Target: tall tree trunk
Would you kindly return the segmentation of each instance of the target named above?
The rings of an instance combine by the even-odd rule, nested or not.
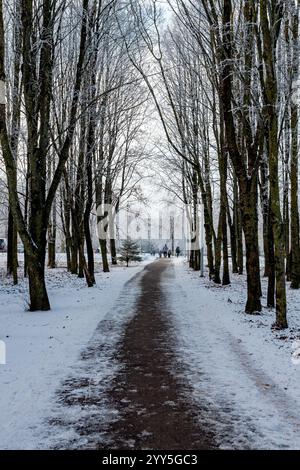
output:
[[[227,214],[228,224],[230,232],[230,244],[231,252],[232,268],[232,272],[234,273],[238,273],[237,254],[237,245],[236,232],[233,221],[231,216],[229,204],[227,199]]]
[[[232,4],[231,0],[224,0],[223,5],[223,27],[221,57],[222,68],[220,97],[222,101],[222,110],[224,114],[224,120],[226,135],[226,143],[239,185],[240,203],[243,230],[245,235],[246,253],[247,285],[247,301],[245,309],[247,313],[256,313],[261,311],[261,289],[259,260],[258,237],[257,210],[257,175],[255,166],[255,162],[257,158],[257,151],[252,142],[247,144],[248,162],[249,170],[245,165],[245,159],[241,154],[237,143],[236,128],[233,114],[232,99],[233,94],[232,75],[233,44],[232,25]],[[247,52],[246,60],[251,63],[251,50]],[[247,92],[244,99],[246,107],[249,99],[249,92]],[[251,28],[249,19],[249,27],[246,33],[251,36]],[[248,170],[252,171],[250,178]]]
[[[11,212],[9,209],[8,226],[7,249],[7,273],[13,276],[14,285],[18,285],[18,265],[17,244],[17,231],[15,225],[13,221],[13,217]]]
[[[71,273],[74,274],[78,274],[78,246],[78,235],[77,230],[76,223],[74,219],[74,212],[73,210],[71,211],[72,217],[72,226],[71,247]]]
[[[117,265],[117,255],[116,246],[116,242],[115,238],[110,238],[110,247],[111,255],[112,265]]]
[[[277,105],[278,96],[276,70],[275,66],[276,46],[283,14],[283,4],[277,5],[277,0],[271,0],[272,12],[271,18],[268,2],[267,0],[261,0],[260,7],[260,11],[263,41],[263,58],[266,72],[264,92],[265,92],[265,116],[268,132],[268,148],[271,200],[270,198],[271,219],[273,223],[275,262],[276,294],[276,328],[281,329],[287,327],[286,306],[285,254],[284,234],[284,230],[281,213],[280,200],[280,193],[278,171],[278,126]]]
[[[285,121],[284,131],[285,137],[285,150],[282,156],[283,185],[283,199],[282,203],[283,213],[284,239],[285,252],[286,266],[286,277],[289,282],[290,280],[290,265],[289,261],[290,257],[290,230],[289,207],[289,162],[291,150],[290,149],[290,138],[289,121],[288,112],[286,112]]]
[[[65,246],[67,265],[67,269],[70,273],[72,270],[71,254],[72,242],[70,229],[71,219],[71,213],[69,196],[68,191],[68,186],[67,175],[64,171],[64,185],[62,190],[61,199],[61,216],[63,231],[65,238]]]
[[[229,266],[228,257],[228,247],[227,224],[227,208],[228,204],[227,195],[227,156],[225,146],[224,123],[224,114],[222,108],[222,104],[220,101],[220,142],[218,159],[219,163],[220,185],[220,202],[222,242],[223,248],[223,271],[222,284],[226,285],[230,284]]]
[[[222,213],[221,208],[219,214],[218,227],[217,238],[215,246],[215,264],[214,275],[213,279],[216,284],[221,284],[220,270],[221,268],[221,257],[222,253],[221,249],[222,245]]]
[[[107,245],[107,240],[103,239],[100,239],[99,241],[100,245],[100,249],[102,258],[103,272],[109,272],[108,254]]]
[[[86,244],[87,254],[88,264],[87,262],[87,267],[89,274],[90,279],[92,280],[93,284],[95,284],[95,279],[94,270],[95,272],[94,263],[94,254],[90,228],[89,211],[85,210],[84,221],[84,229]]]
[[[28,264],[29,291],[30,295],[30,303],[29,307],[30,311],[39,311],[37,310],[45,311],[50,310],[50,305],[45,282],[45,249],[36,253],[32,259],[31,254],[27,254]],[[44,242],[46,247],[46,236]]]
[[[29,202],[29,177],[28,170],[27,168],[25,180],[26,178],[25,185],[25,192],[24,211],[24,224],[27,229],[28,227],[28,222]],[[26,278],[28,273],[27,268],[28,262],[27,264],[27,259],[25,247],[24,248],[24,278]]]
[[[194,256],[193,257],[193,269],[196,271],[200,271],[201,266],[200,265],[200,256],[199,237],[199,233],[200,228],[199,223],[199,215],[198,192],[198,176],[196,171],[193,171],[192,181],[193,201],[193,238],[192,240]]]
[[[213,217],[212,198],[212,194],[210,176],[209,146],[205,142],[204,161],[204,177],[205,191],[201,191],[201,195],[203,207],[205,237],[205,239],[207,250],[207,260],[209,271],[209,278],[212,279],[214,274],[214,265],[213,242],[214,231],[213,228]],[[207,132],[207,141],[209,138]]]
[[[233,214],[233,224],[237,246],[237,271],[239,275],[243,274],[244,267],[243,250],[243,238],[242,223],[240,207],[238,186],[237,179],[234,175],[233,190],[234,203]]]
[[[20,78],[21,76],[21,56],[22,40],[21,17],[21,6],[20,2],[15,2],[15,9],[14,14],[15,20],[14,27],[14,63],[12,95],[12,111],[10,131],[10,136],[11,150],[15,160],[17,163],[18,157],[18,148],[20,128],[21,96]],[[13,275],[13,281],[15,286],[18,282],[18,274],[17,270],[18,266],[18,252],[17,248],[18,236],[16,225],[13,219],[13,215],[11,210],[9,207],[8,232],[7,263],[7,270],[10,275]]]
[[[84,269],[85,265],[84,246],[84,239],[85,238],[81,237],[79,238],[78,239],[78,278],[83,278],[85,277],[85,273]]]
[[[273,226],[274,224],[272,220],[272,213],[270,209],[270,202],[269,205],[269,211],[267,220],[268,232],[268,242],[267,246],[268,252],[268,278],[267,301],[267,306],[271,308],[275,307],[275,264],[274,241]]]
[[[264,261],[264,277],[268,277],[269,273],[269,202],[268,179],[268,174],[267,155],[266,155],[262,162],[260,168],[260,174],[261,178],[260,191],[261,206],[263,223],[263,239]]]
[[[94,105],[92,107],[89,118],[88,134],[87,139],[87,148],[85,165],[86,167],[87,191],[87,200],[84,213],[84,234],[86,242],[87,253],[87,257],[88,261],[87,264],[88,274],[91,281],[95,284],[95,272],[94,254],[91,234],[90,227],[90,215],[92,210],[93,202],[93,176],[92,165],[94,156],[95,138],[95,118],[93,114],[94,110]],[[95,96],[96,88],[96,82],[95,71],[92,75],[91,99],[94,100]]]
[[[246,253],[247,288],[247,301],[245,309],[246,313],[256,313],[261,311],[261,303],[260,299],[261,295],[260,267],[259,258],[258,229],[257,198],[257,182],[255,178],[252,178],[247,184],[243,185],[240,189],[242,222],[245,239]]]
[[[54,204],[53,211],[51,219],[52,219],[49,225],[48,230],[48,266],[51,270],[52,269],[56,267],[56,211],[55,202]]]
[[[293,99],[291,103],[291,156],[290,179],[290,190],[291,204],[290,209],[291,213],[290,217],[291,223],[291,249],[290,258],[291,264],[290,268],[291,284],[291,288],[299,289],[300,285],[300,254],[299,231],[299,217],[298,194],[298,159],[299,147],[298,143],[299,135],[298,103]],[[298,1],[293,16],[292,32],[293,42],[293,60],[292,79],[296,84],[299,79],[299,19],[298,15],[299,5]]]

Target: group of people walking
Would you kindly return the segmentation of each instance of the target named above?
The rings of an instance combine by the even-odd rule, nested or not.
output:
[[[166,243],[163,248],[160,250],[159,251],[159,256],[161,259],[162,255],[164,258],[170,258],[172,254],[171,248],[170,250],[167,245]],[[176,252],[176,256],[179,257],[181,251],[179,246],[177,246],[175,252]]]

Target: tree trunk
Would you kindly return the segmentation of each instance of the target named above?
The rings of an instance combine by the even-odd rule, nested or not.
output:
[[[89,276],[93,283],[94,285],[95,283],[95,279],[94,270],[95,272],[94,263],[94,254],[91,236],[90,230],[89,217],[89,211],[85,210],[84,221],[84,229],[86,244],[88,261],[87,268],[89,272]]]
[[[281,213],[280,200],[280,193],[278,171],[278,117],[277,113],[278,97],[277,80],[275,62],[277,41],[283,16],[283,4],[276,5],[276,0],[271,0],[273,12],[277,13],[271,24],[269,16],[269,6],[267,0],[261,0],[260,7],[260,11],[263,41],[263,58],[266,74],[264,89],[265,107],[264,111],[266,126],[268,132],[267,136],[269,164],[270,188],[270,192],[271,196],[270,201],[271,218],[273,226],[275,261],[276,295],[276,328],[281,329],[287,328],[286,307],[285,255],[284,230]]]
[[[291,222],[291,242],[290,265],[291,288],[299,289],[300,285],[300,254],[299,231],[299,218],[298,195],[298,155],[299,151],[298,138],[298,130],[299,126],[298,119],[298,103],[292,100],[291,107],[291,161],[290,182],[291,186],[290,190],[291,204],[290,208],[291,212],[290,216]],[[299,80],[299,25],[298,10],[296,6],[293,18],[293,25],[292,29],[293,33],[293,80]]]
[[[228,247],[227,226],[226,207],[222,207],[222,234],[223,256],[223,268],[222,285],[229,285],[230,283],[229,267],[228,256]]]
[[[221,233],[223,249],[223,268],[222,285],[226,285],[230,284],[230,280],[228,258],[228,246],[227,223],[227,208],[228,204],[227,195],[227,152],[225,146],[224,118],[224,116],[222,105],[222,101],[219,102],[220,112],[219,135],[218,158],[219,167],[220,183],[220,211]]]
[[[232,100],[233,93],[232,72],[233,48],[232,19],[232,4],[231,0],[224,0],[223,5],[223,15],[222,22],[223,26],[221,56],[222,67],[220,96],[222,101],[222,110],[224,117],[226,144],[234,169],[239,184],[240,196],[240,205],[243,229],[245,237],[246,249],[247,289],[247,300],[245,311],[250,314],[260,312],[261,310],[261,290],[259,260],[257,214],[257,176],[255,164],[258,155],[256,146],[253,146],[253,140],[247,139],[247,144],[246,148],[248,156],[248,168],[245,164],[245,159],[241,152],[237,141],[235,121],[233,113]],[[253,23],[250,12],[245,8],[244,13],[247,13],[249,24],[247,31],[249,41],[253,41],[251,22]],[[249,109],[249,90],[245,89],[245,95],[244,100],[245,108]],[[251,49],[248,49],[245,58],[248,66],[251,66]],[[251,172],[251,178],[249,175],[249,169]],[[252,8],[250,2],[248,6]]]
[[[87,266],[85,257],[84,252],[84,245],[83,241],[81,242],[79,246],[79,263],[81,267],[82,265],[82,270],[84,274],[87,284],[88,287],[92,287],[94,286],[95,282],[91,275]]]
[[[260,168],[260,176],[261,178],[260,191],[261,207],[263,223],[263,239],[264,261],[264,277],[269,277],[269,215],[270,217],[269,210],[269,202],[268,179],[268,174],[267,155],[266,155],[262,162]]]
[[[8,226],[7,249],[7,271],[8,275],[13,275],[13,280],[14,286],[18,284],[18,266],[17,243],[17,231],[15,225],[13,221],[13,217],[11,212],[9,209]]]
[[[93,204],[93,181],[92,166],[94,142],[94,122],[93,117],[90,117],[87,147],[86,164],[87,188],[87,200],[85,209],[84,214],[84,234],[86,242],[87,254],[88,262],[87,267],[91,281],[95,284],[95,273],[94,254],[91,234],[90,227],[90,216]]]
[[[209,271],[209,278],[212,279],[214,274],[214,263],[213,246],[213,242],[214,230],[212,225],[213,223],[212,195],[210,176],[210,167],[208,146],[205,145],[204,160],[204,176],[205,190],[201,191],[201,195],[203,207],[204,223],[205,235],[205,239],[207,250],[207,259]],[[200,168],[198,172],[200,174]]]
[[[49,225],[48,232],[48,267],[53,270],[56,266],[56,228],[53,224],[52,220],[52,224]]]
[[[252,178],[249,183],[240,189],[241,205],[241,209],[243,228],[245,238],[246,254],[247,287],[247,299],[245,311],[250,314],[261,312],[261,291],[260,270],[259,255],[258,232],[257,196],[257,182],[255,178]]]
[[[196,271],[200,271],[201,267],[201,263],[200,260],[201,262],[200,253],[200,249],[196,249],[198,250],[194,250],[194,270]]]
[[[237,180],[234,175],[234,197],[233,220],[233,224],[235,235],[237,246],[237,271],[239,275],[243,274],[244,267],[243,250],[243,237],[242,224],[240,206],[238,188]]]
[[[68,240],[66,236],[66,254],[67,266],[67,271],[70,272],[71,272],[72,268],[71,255],[70,243],[70,239],[69,238]]]
[[[231,217],[229,205],[228,204],[227,211],[227,216],[230,233],[230,245],[231,251],[232,269],[232,273],[238,273],[237,254],[237,243],[235,227]]]
[[[82,236],[79,240],[78,238],[78,278],[84,278],[85,276],[84,268],[85,266],[84,246],[84,240]]]
[[[267,246],[268,252],[268,279],[267,302],[267,306],[271,308],[275,307],[275,261],[274,246],[273,223],[271,219],[272,216],[270,208],[269,210],[267,221],[268,231],[268,242]],[[268,206],[270,207],[270,202]]]
[[[117,257],[116,246],[116,242],[115,238],[110,238],[110,245],[111,255],[112,265],[117,265]]]
[[[54,269],[56,266],[56,254],[55,243],[55,239],[50,239],[52,240],[48,242],[48,266],[50,269]],[[52,233],[51,236],[53,236],[53,234]],[[49,234],[48,237],[50,234],[48,233]]]
[[[103,267],[103,272],[109,272],[109,266],[107,252],[107,241],[104,239],[100,239],[99,241]]]
[[[45,311],[50,310],[50,305],[45,282],[45,250],[42,249],[40,252],[33,257],[30,255],[27,256],[28,264],[28,272],[29,286],[30,300],[29,311]],[[46,239],[45,244],[46,246]]]
[[[25,178],[25,188],[24,209],[24,226],[28,229],[29,209],[29,177],[28,164],[27,167]],[[23,270],[25,279],[27,276],[27,259],[24,241],[22,238],[22,241],[24,245],[24,266]]]
[[[74,237],[72,237],[71,246],[71,268],[70,272],[73,274],[78,274],[78,250],[77,239],[76,241]]]
[[[70,200],[67,175],[66,170],[64,173],[64,185],[62,190],[61,201],[61,217],[64,235],[65,237],[65,245],[67,264],[67,268],[68,272],[72,272],[72,263],[71,256],[72,246],[72,242],[70,230],[71,219]]]
[[[290,249],[290,231],[289,208],[289,162],[291,150],[290,147],[290,139],[289,118],[289,114],[287,110],[284,120],[285,122],[284,129],[285,139],[285,150],[282,154],[282,163],[283,183],[282,181],[283,189],[283,197],[282,204],[283,212],[282,219],[283,217],[284,235],[285,256],[286,264],[286,278],[289,282],[291,279],[289,259]]]
[[[214,275],[213,279],[216,284],[221,284],[220,272],[221,266],[221,256],[222,236],[222,218],[221,209],[219,213],[219,214],[217,238],[215,246],[215,264]]]
[[[223,114],[224,113],[220,112],[220,147],[221,151],[219,155],[219,161],[220,183],[220,200],[221,222],[222,241],[223,251],[223,268],[222,285],[229,285],[230,283],[229,267],[228,256],[228,245],[227,222],[227,208],[228,204],[227,195],[227,188],[226,184],[227,180],[227,157],[225,149],[225,142],[224,129]]]

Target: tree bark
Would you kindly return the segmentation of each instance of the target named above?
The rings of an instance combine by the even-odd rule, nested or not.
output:
[[[219,214],[218,227],[217,238],[215,246],[215,264],[214,275],[213,279],[216,284],[221,284],[220,270],[221,268],[221,261],[222,249],[221,251],[222,245],[222,215],[221,208]]]
[[[13,221],[13,217],[11,212],[9,209],[8,226],[7,249],[7,271],[8,275],[13,275],[13,281],[14,285],[18,285],[18,266],[17,243],[17,231],[15,225]]]
[[[261,206],[263,222],[263,239],[264,261],[264,277],[268,277],[269,273],[269,221],[269,202],[268,179],[268,174],[267,155],[266,155],[262,162],[260,168],[261,183],[260,184],[260,192]]]
[[[254,177],[246,186],[242,185],[241,196],[241,207],[242,221],[245,239],[246,255],[247,287],[247,301],[245,309],[246,313],[257,313],[261,311],[261,303],[260,299],[261,295],[260,267],[259,258],[258,229],[257,198],[257,182]]]
[[[273,222],[271,219],[272,215],[270,208],[270,202],[269,204],[269,208],[267,221],[268,233],[268,242],[267,246],[268,252],[268,278],[267,301],[267,306],[271,308],[275,307],[275,260],[274,245]]]
[[[111,255],[112,265],[117,265],[117,255],[116,246],[116,242],[115,238],[110,238],[110,245]]]
[[[244,159],[240,153],[237,142],[232,106],[232,66],[231,61],[233,57],[233,41],[231,28],[232,12],[232,5],[231,0],[224,0],[223,7],[223,32],[221,56],[222,68],[221,78],[222,82],[220,97],[221,97],[226,135],[226,141],[229,153],[239,185],[240,193],[240,201],[243,229],[245,237],[246,251],[247,287],[247,301],[245,309],[246,313],[256,313],[261,311],[261,291],[259,259],[258,238],[257,211],[257,174],[254,165],[257,155],[252,144],[248,143],[247,149],[249,162],[251,166],[251,178],[248,174],[245,164]],[[246,105],[248,97],[247,95],[245,105]],[[250,60],[248,56],[246,60]]]
[[[238,274],[242,276],[244,268],[243,243],[243,239],[242,222],[241,216],[240,205],[238,190],[238,186],[236,177],[234,176],[233,188],[234,194],[234,199],[233,220],[233,224],[235,233],[235,237],[237,241],[237,264]]]
[[[271,219],[273,224],[275,263],[276,293],[276,321],[275,326],[279,329],[287,328],[286,305],[285,257],[284,230],[281,213],[280,200],[280,193],[278,173],[278,129],[277,102],[278,96],[276,70],[275,65],[276,45],[280,29],[280,25],[283,15],[283,4],[276,5],[277,0],[271,0],[273,16],[270,19],[269,6],[267,0],[261,0],[260,5],[260,12],[262,28],[263,42],[263,57],[265,68],[265,81],[264,85],[265,97],[265,116],[268,133],[268,149],[271,199],[270,200]]]
[[[27,255],[28,257],[28,269],[29,287],[30,301],[29,310],[32,311],[46,311],[50,310],[50,305],[45,282],[45,250],[40,250],[40,252],[31,259],[31,255]]]
[[[290,124],[291,128],[291,146],[290,181],[291,186],[290,189],[291,205],[290,209],[291,213],[290,217],[291,223],[291,241],[290,264],[291,288],[296,289],[300,289],[300,254],[299,231],[299,217],[298,194],[298,155],[299,151],[298,138],[299,127],[298,110],[298,104],[292,99],[291,106],[291,120]],[[293,82],[299,79],[299,19],[298,14],[299,2],[297,2],[292,22],[293,54],[293,59],[292,78]]]

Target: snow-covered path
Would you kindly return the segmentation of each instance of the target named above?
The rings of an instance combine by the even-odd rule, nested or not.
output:
[[[196,438],[189,448],[195,448],[195,442],[205,443],[203,429],[211,439],[211,446],[238,449],[300,449],[300,365],[291,361],[293,336],[297,339],[297,322],[286,334],[271,332],[270,327],[273,313],[264,308],[261,316],[250,317],[244,314],[241,300],[245,290],[236,288],[237,279],[231,288],[218,288],[189,269],[183,259],[155,261],[157,268],[118,268],[109,275],[98,274],[98,286],[92,290],[87,289],[81,280],[57,273],[50,282],[53,311],[33,314],[22,311],[22,285],[13,294],[10,288],[0,290],[1,314],[1,333],[7,344],[8,363],[0,368],[0,383],[1,387],[0,410],[2,425],[0,431],[0,449],[55,448],[117,448],[121,441],[129,448],[159,441],[144,424],[156,429],[168,429],[168,423],[197,422],[196,426],[186,424],[185,439],[191,434]],[[133,435],[126,444],[126,435],[119,435],[126,419]],[[154,418],[153,405],[156,400],[158,415],[164,416],[164,427]],[[135,375],[131,367],[138,360]],[[149,390],[158,385],[161,391]]]
[[[120,449],[205,449],[214,447],[213,436],[209,429],[201,426],[190,399],[190,389],[188,384],[181,380],[177,366],[175,340],[172,323],[172,314],[166,307],[166,296],[161,287],[161,280],[170,269],[170,260],[164,259],[151,263],[139,274],[126,283],[113,309],[99,324],[87,346],[82,352],[77,365],[55,394],[57,398],[51,414],[48,418],[48,430],[49,438],[40,445],[58,449],[93,449],[97,448]],[[132,292],[136,294],[132,303]]]
[[[294,364],[291,359],[291,343],[282,345],[283,341],[277,338],[264,323],[269,323],[270,312],[265,312],[260,316],[250,318],[244,314],[242,305],[238,313],[230,298],[232,291],[210,288],[208,281],[199,279],[199,274],[189,270],[184,262],[179,259],[170,269],[164,285],[177,329],[178,356],[185,366],[184,377],[192,384],[194,402],[201,410],[202,418],[215,429],[218,443],[221,448],[231,448],[300,449],[300,365]],[[203,417],[203,396],[206,402],[206,413]]]
[[[96,275],[97,284],[93,289],[88,289],[84,279],[80,279],[61,269],[49,270],[47,274],[47,282],[52,308],[50,312],[37,312],[33,313],[26,311],[26,303],[27,287],[24,280],[16,288],[4,283],[0,286],[0,339],[6,342],[7,361],[6,365],[0,364],[0,414],[1,418],[0,435],[0,449],[25,449],[46,448],[49,431],[47,420],[52,415],[54,394],[60,385],[77,366],[80,353],[93,338],[93,334],[99,323],[106,318],[114,319],[116,325],[122,325],[124,319],[115,308],[126,282],[142,271],[148,260],[137,266],[113,268],[110,273],[100,273]],[[117,328],[113,331],[109,331],[106,340],[108,348],[112,344],[118,332]],[[134,288],[127,292],[126,304],[133,303],[137,293]],[[106,360],[103,355],[102,375],[103,379],[114,369],[106,370]]]
[[[172,413],[178,413],[175,402],[180,400],[179,395],[184,394],[184,407],[193,411],[200,429],[205,429],[215,435],[215,441],[220,448],[246,449],[269,449],[300,448],[300,398],[299,367],[291,361],[291,353],[263,322],[268,323],[271,312],[265,312],[260,316],[250,318],[237,310],[233,290],[217,289],[188,269],[184,260],[158,260],[158,265],[163,264],[163,270],[157,271],[161,295],[157,293],[155,283],[149,274],[143,273],[128,286],[136,292],[135,304],[129,303],[125,297],[120,307],[129,322],[120,324],[114,318],[106,332],[119,328],[121,342],[112,344],[108,338],[103,338],[105,322],[100,324],[98,330],[103,335],[91,343],[91,361],[83,361],[80,380],[71,378],[61,398],[65,405],[72,405],[69,409],[71,420],[66,419],[66,408],[62,409],[63,426],[58,416],[57,423],[63,434],[56,433],[61,447],[66,430],[70,431],[64,445],[78,447],[94,446],[96,441],[100,446],[134,448],[144,442],[153,442],[150,428],[155,431],[151,388],[160,387],[161,357],[168,356],[164,374],[166,382],[170,382],[168,370],[172,369],[176,386],[181,392],[172,401],[169,415],[157,404],[157,408],[167,422],[172,420]],[[114,379],[106,381],[98,366],[106,358],[110,358],[104,370],[114,370]],[[183,410],[181,417],[176,416],[177,422],[184,422],[186,416]],[[163,435],[154,437],[154,442],[165,441]],[[149,366],[149,349],[153,350],[153,356]],[[137,371],[133,372],[135,361],[139,361]],[[90,394],[90,403],[86,395],[87,388]],[[162,342],[164,337],[169,337],[168,341]],[[156,349],[161,356],[156,358]],[[75,428],[77,435],[71,436]],[[145,288],[148,295],[142,295]],[[229,292],[234,301],[228,298]]]

